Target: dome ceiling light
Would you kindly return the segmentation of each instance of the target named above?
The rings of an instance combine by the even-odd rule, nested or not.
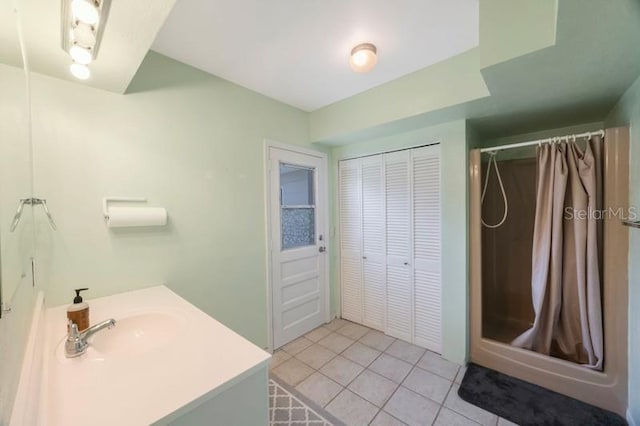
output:
[[[353,71],[360,73],[365,73],[370,71],[377,64],[377,50],[376,46],[370,43],[363,43],[354,47],[351,52],[349,63]]]

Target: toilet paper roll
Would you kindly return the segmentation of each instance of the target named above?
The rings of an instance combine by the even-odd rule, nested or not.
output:
[[[108,210],[108,216],[107,225],[109,228],[124,227],[165,226],[167,222],[167,214],[166,209],[162,208],[142,207],[110,207]]]

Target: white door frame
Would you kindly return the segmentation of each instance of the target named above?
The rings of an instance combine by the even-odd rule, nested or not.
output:
[[[322,159],[322,168],[321,172],[324,176],[322,180],[323,186],[322,190],[318,191],[319,204],[324,205],[323,214],[324,218],[321,224],[325,231],[323,235],[327,252],[326,257],[323,283],[326,302],[323,315],[326,323],[330,321],[331,304],[330,285],[330,248],[331,240],[329,225],[328,188],[328,157],[326,153],[283,143],[268,139],[264,139],[263,161],[264,169],[264,184],[265,228],[266,232],[265,247],[266,251],[267,303],[267,350],[272,353],[274,348],[273,333],[273,304],[272,295],[273,288],[271,248],[272,244],[271,215],[271,205],[270,165],[269,150],[275,148],[312,156]]]

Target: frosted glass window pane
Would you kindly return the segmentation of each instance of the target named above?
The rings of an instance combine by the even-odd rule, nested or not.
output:
[[[315,216],[314,169],[301,167],[282,163],[280,169],[281,239],[283,250],[307,246],[315,244]]]
[[[306,246],[315,244],[315,208],[282,208],[282,250]]]

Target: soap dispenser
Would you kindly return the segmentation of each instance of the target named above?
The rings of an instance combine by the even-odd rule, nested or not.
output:
[[[68,320],[69,320],[77,325],[78,331],[82,331],[90,327],[89,312],[89,305],[85,302],[83,302],[83,299],[80,294],[83,291],[88,290],[88,288],[81,288],[79,289],[75,289],[76,295],[73,300],[73,304],[69,305],[67,309],[67,316]]]

